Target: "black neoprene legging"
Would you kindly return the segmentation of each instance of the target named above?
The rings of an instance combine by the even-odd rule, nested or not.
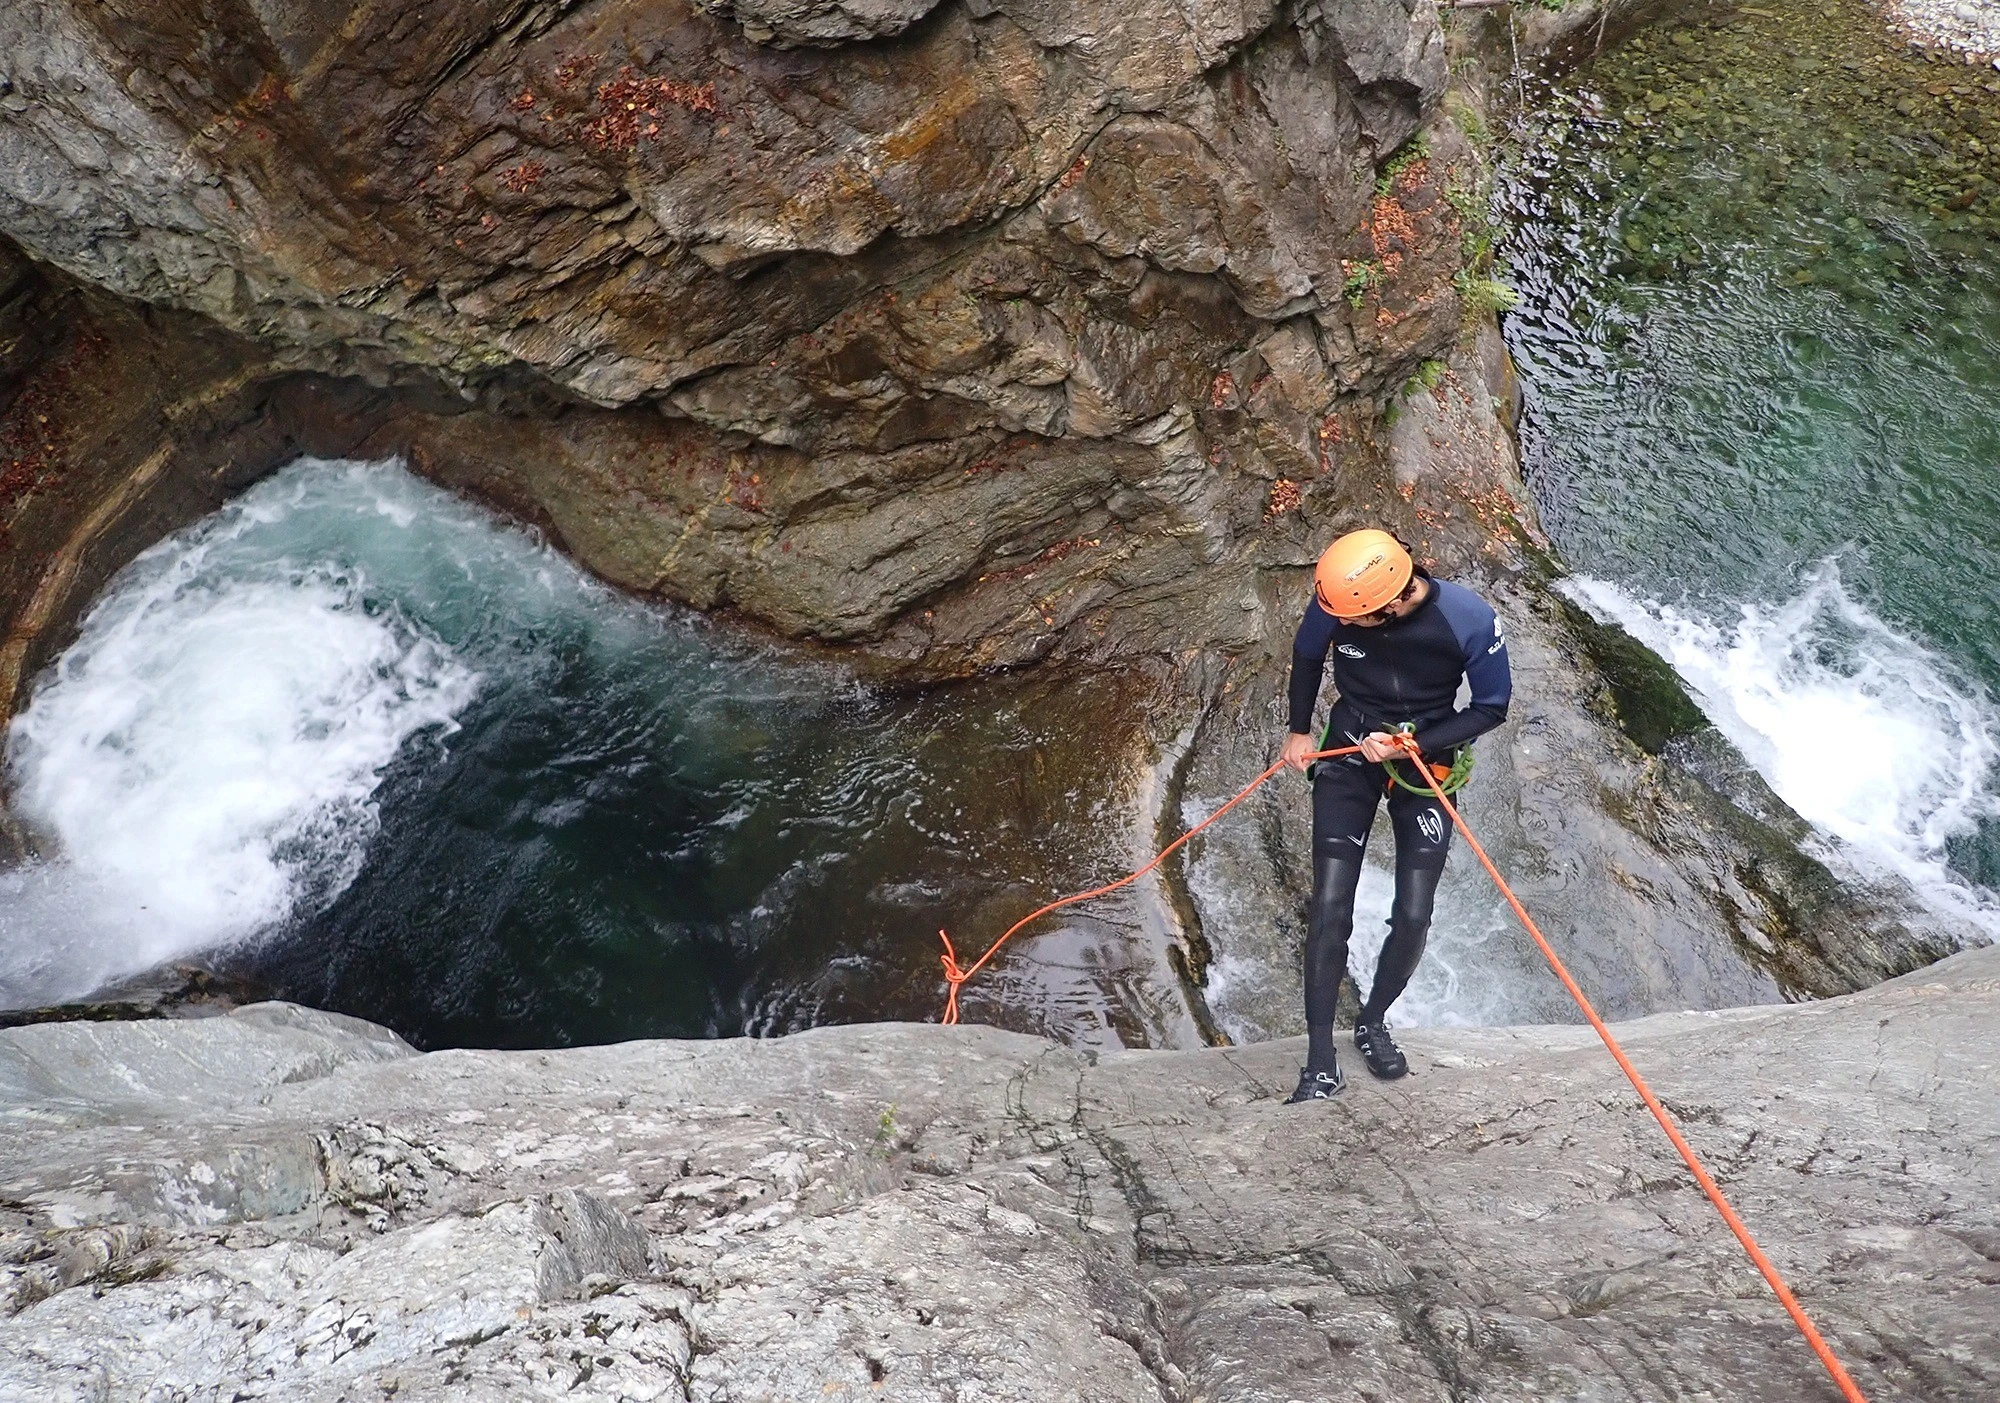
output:
[[[1314,776],[1314,882],[1304,954],[1305,1005],[1308,1025],[1331,1025],[1342,979],[1347,973],[1354,900],[1369,831],[1384,793],[1384,768],[1355,756],[1317,764]],[[1389,790],[1388,809],[1396,840],[1395,893],[1386,940],[1363,1009],[1363,1022],[1379,1022],[1406,987],[1424,951],[1436,892],[1449,849],[1452,825],[1434,795],[1412,793],[1399,787]]]

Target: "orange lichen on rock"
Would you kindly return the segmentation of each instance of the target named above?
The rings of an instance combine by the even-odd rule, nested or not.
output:
[[[713,81],[697,85],[670,78],[641,76],[628,65],[612,80],[599,86],[596,96],[602,110],[581,127],[585,140],[602,150],[628,152],[636,148],[640,136],[657,134],[663,109],[671,107],[712,118],[720,113]]]
[[[1080,550],[1097,547],[1101,544],[1101,538],[1080,536],[1055,543],[1038,554],[1032,563],[1038,565],[1053,563],[1059,561]]]
[[[1504,486],[1497,485],[1481,490],[1468,483],[1460,488],[1459,494],[1475,518],[1491,538],[1500,541],[1511,540],[1520,525],[1520,506]]]
[[[1303,501],[1303,490],[1297,482],[1286,478],[1279,478],[1271,484],[1264,513],[1265,519],[1269,519],[1297,509]]]
[[[515,193],[523,193],[532,188],[542,179],[546,172],[542,162],[531,160],[503,172],[500,177],[501,182],[506,188]]]
[[[1034,579],[1041,569],[1061,561],[1079,551],[1100,547],[1103,538],[1099,536],[1079,536],[1058,541],[1047,547],[1026,562],[1012,567],[990,571],[978,577],[978,583],[999,582],[1020,582]],[[1059,589],[1033,606],[1042,611],[1063,591]]]
[[[1374,200],[1366,225],[1376,256],[1386,276],[1393,276],[1399,269],[1407,253],[1414,251],[1419,239],[1417,227],[1409,211],[1392,195],[1381,195]]]
[[[1331,471],[1333,466],[1332,447],[1343,442],[1345,438],[1345,429],[1337,413],[1329,413],[1316,425],[1317,457],[1321,472]]]
[[[1087,171],[1090,165],[1089,156],[1079,156],[1058,181],[1055,187],[1055,193],[1061,194],[1073,187]]]
[[[274,74],[270,74],[264,78],[246,100],[245,104],[251,111],[268,112],[288,95],[286,81]]]
[[[743,475],[739,467],[731,466],[725,475],[724,498],[734,506],[759,515],[766,513],[761,488],[761,476],[757,474]]]
[[[558,87],[566,90],[571,87],[587,68],[594,67],[598,60],[598,54],[577,54],[566,59],[555,69],[554,78]]]

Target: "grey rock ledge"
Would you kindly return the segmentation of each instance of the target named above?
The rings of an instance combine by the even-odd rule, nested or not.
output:
[[[1555,1027],[1412,1032],[1413,1077],[1386,1087],[1364,1077],[1335,1105],[1284,1107],[1298,1045],[1094,1057],[995,1029],[889,1025],[832,1028],[777,1041],[653,1042],[565,1051],[415,1053],[370,1024],[270,1003],[205,1021],[42,1025],[0,1033],[0,1397],[11,1399],[692,1399],[1103,1400],[1832,1398],[1817,1365],[1587,1029]],[[2000,951],[1986,948],[1842,1000],[1640,1020],[1621,1034],[1872,1399],[2000,1397]]]

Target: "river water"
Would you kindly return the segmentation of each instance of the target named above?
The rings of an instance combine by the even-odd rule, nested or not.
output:
[[[142,556],[113,583],[10,731],[12,798],[60,855],[0,877],[0,1007],[70,998],[159,963],[192,958],[251,976],[288,997],[385,1021],[422,1045],[550,1045],[663,1035],[770,1034],[830,1021],[933,1016],[941,996],[934,931],[944,925],[972,949],[1050,894],[1105,880],[1139,861],[1150,835],[1132,832],[1146,702],[1137,678],[1010,678],[905,695],[681,611],[639,603],[595,584],[534,537],[385,464],[300,462]],[[1771,2],[1648,32],[1533,101],[1500,172],[1504,273],[1525,295],[1504,325],[1527,391],[1522,437],[1529,480],[1582,603],[1656,646],[1778,791],[1862,865],[1901,873],[1939,908],[2000,933],[2000,348],[2000,73],[1927,64],[1891,44],[1867,8]],[[1197,1037],[1163,960],[1167,932],[1149,891],[1052,922],[969,990],[969,1016],[1091,1044],[1184,1045]],[[1489,966],[1485,945],[1515,938],[1490,899],[1459,884],[1445,894],[1439,940],[1399,1014],[1407,1022],[1485,1022],[1521,1016],[1523,994],[1461,973]],[[1387,878],[1371,871],[1356,934],[1364,968],[1387,901]],[[1221,961],[1210,993],[1260,977]]]
[[[1504,275],[1525,297],[1503,325],[1524,382],[1523,450],[1529,483],[1584,604],[1655,646],[1780,794],[1866,868],[1901,873],[1934,905],[2000,934],[1993,887],[2000,884],[2000,556],[2000,72],[1926,61],[1892,39],[1865,5],[1771,1],[1652,28],[1534,100],[1500,180]]]
[[[941,998],[938,928],[975,948],[1052,893],[1103,880],[1132,865],[1133,744],[1143,713],[1124,678],[1004,679],[904,696],[676,609],[643,604],[599,585],[537,539],[389,464],[302,461],[142,555],[112,583],[11,729],[13,802],[61,855],[0,879],[0,1007],[75,997],[120,976],[185,957],[249,976],[297,1000],[382,1020],[422,1045],[544,1046],[648,1036],[767,1035],[825,1022],[934,1017]],[[1054,923],[968,991],[968,1016],[1093,1044],[1176,1044],[1195,1039],[1144,894]]]

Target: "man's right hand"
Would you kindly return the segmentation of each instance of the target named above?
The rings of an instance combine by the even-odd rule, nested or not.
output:
[[[1282,749],[1280,758],[1283,763],[1298,771],[1305,772],[1310,762],[1309,758],[1318,749],[1311,735],[1289,732]]]

